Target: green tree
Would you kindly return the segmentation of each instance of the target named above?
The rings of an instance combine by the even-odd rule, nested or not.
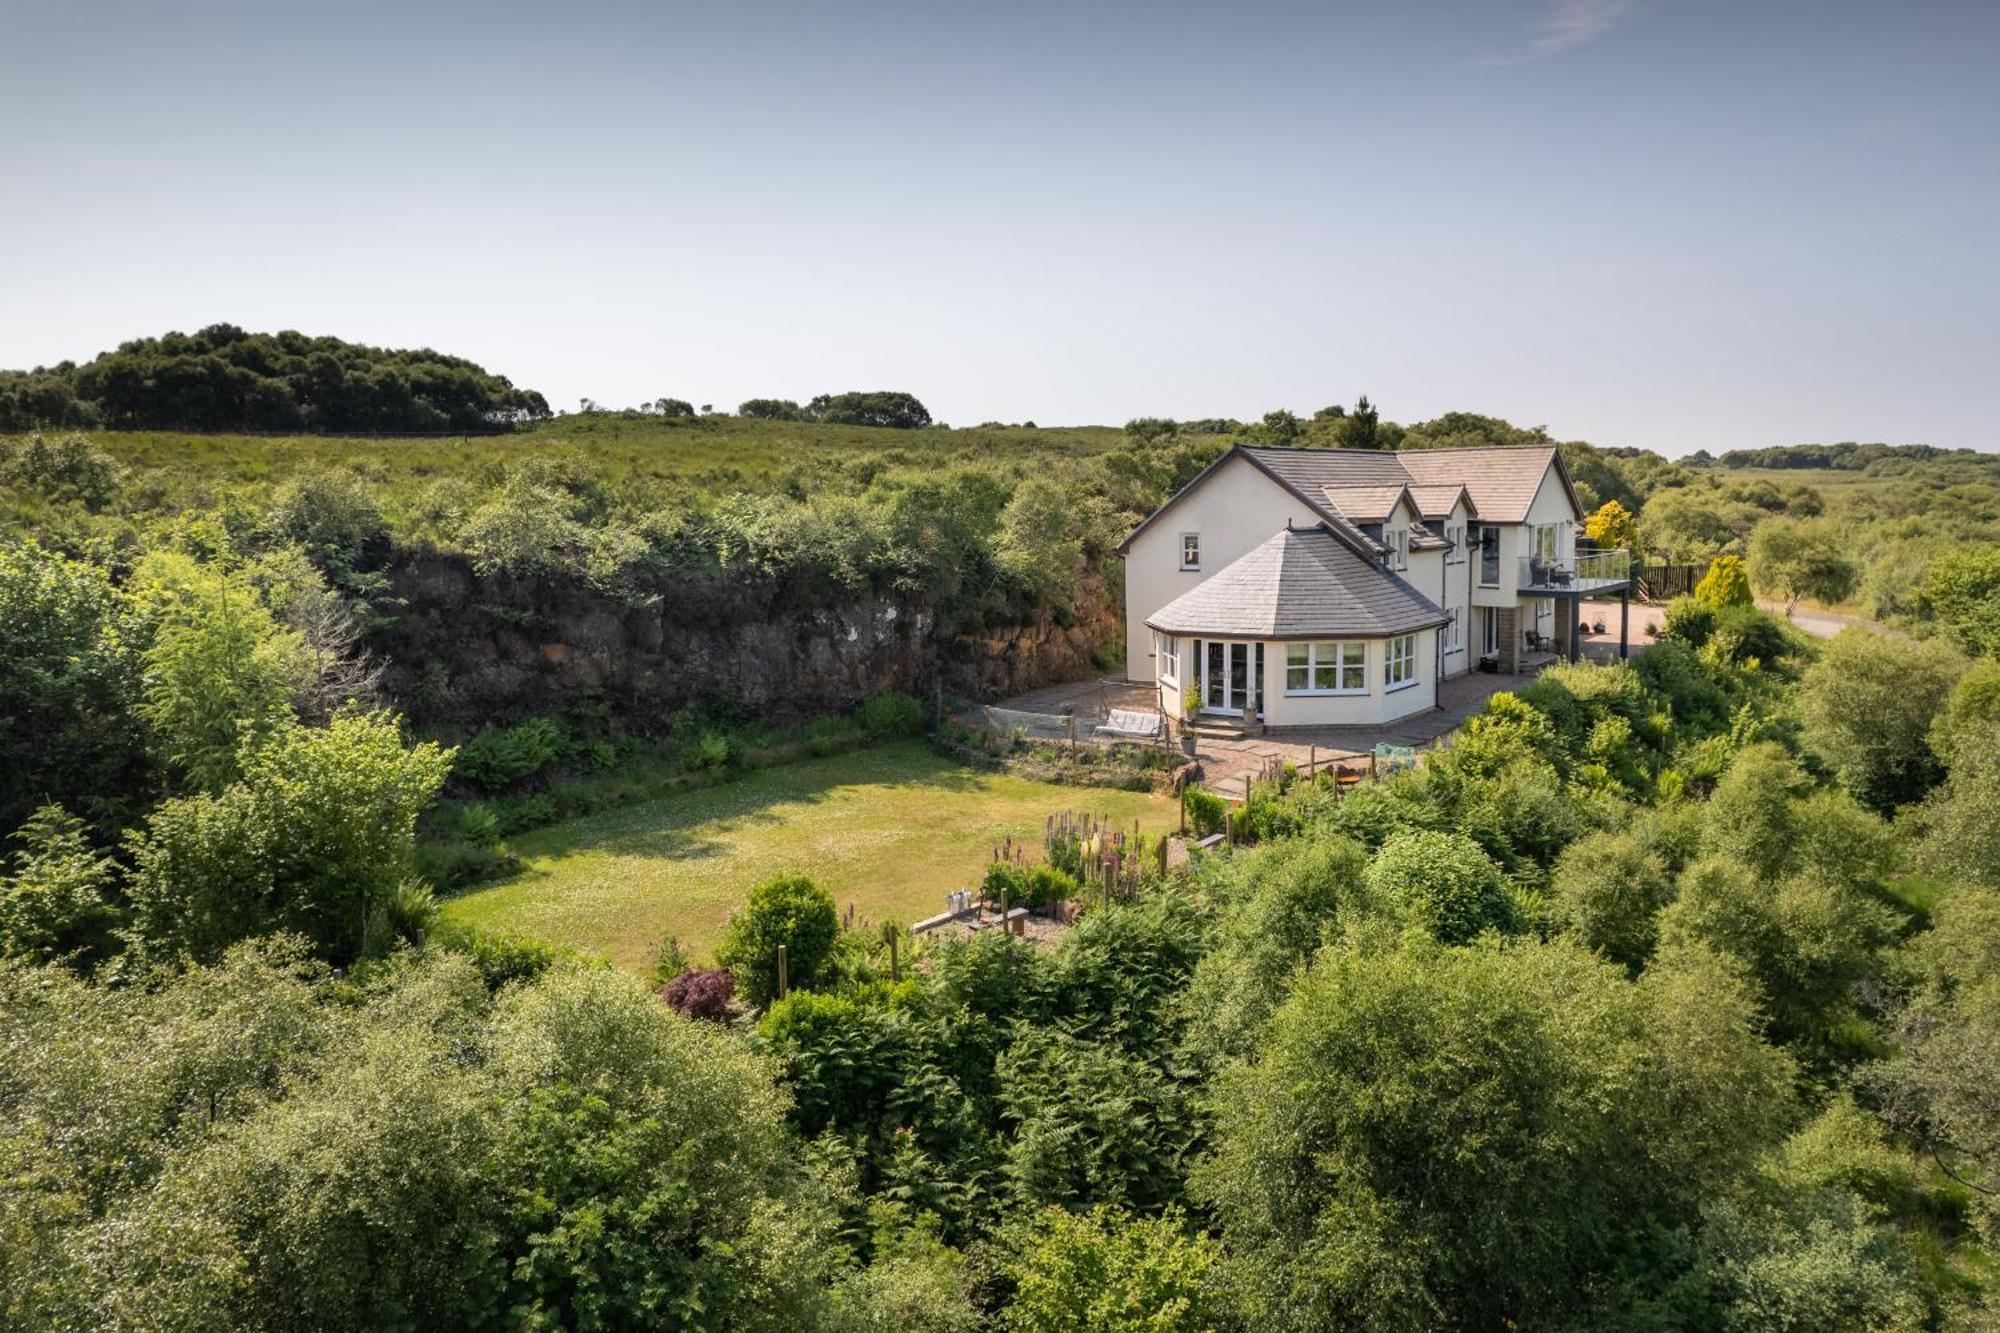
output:
[[[216,793],[171,800],[157,807],[131,841],[134,874],[129,889],[141,935],[164,952],[211,960],[236,940],[275,930],[294,930],[310,938],[325,957],[344,962],[388,943],[397,891],[413,873],[416,816],[432,801],[450,770],[451,754],[428,742],[406,749],[393,719],[381,714],[343,716],[326,729],[292,729],[247,759],[243,778]]]
[[[11,874],[0,876],[0,954],[40,962],[92,963],[111,952],[111,931],[119,916],[112,900],[116,877],[116,864],[91,848],[81,821],[54,805],[38,809],[14,836],[18,849]]]
[[[1326,947],[1274,1017],[1255,1061],[1230,1067],[1218,1081],[1213,1155],[1196,1170],[1196,1187],[1216,1208],[1255,1322],[1286,1330],[1590,1326],[1632,1299],[1614,1279],[1626,1255],[1660,1227],[1692,1224],[1706,1199],[1730,1188],[1775,1139],[1789,1111],[1789,1063],[1758,1040],[1755,998],[1707,955],[1684,953],[1635,982],[1571,944],[1492,940],[1464,949],[1405,941],[1393,950],[1350,942]]]
[[[911,429],[929,426],[932,420],[927,408],[914,396],[906,391],[853,391],[837,394],[821,394],[812,399],[804,412],[811,419],[833,424],[869,426],[900,429]]]
[[[1962,651],[1974,655],[2000,658],[2000,545],[1988,544],[1962,547],[1940,556],[1929,565],[1913,596],[1915,616],[1921,621],[1929,620]]]
[[[1774,517],[1758,525],[1750,536],[1748,563],[1753,586],[1766,595],[1784,600],[1787,617],[1802,597],[1825,603],[1840,603],[1853,594],[1861,574],[1838,530],[1826,523]]]
[[[1715,611],[1737,606],[1752,606],[1754,601],[1746,566],[1740,557],[1732,555],[1719,555],[1711,561],[1707,570],[1697,583],[1693,595],[1697,602]]]
[[[127,601],[103,570],[28,542],[0,542],[0,829],[12,829],[46,801],[89,812],[114,810],[144,789],[144,736],[132,711],[143,681],[136,628]]]
[[[830,958],[839,929],[838,911],[830,895],[804,876],[783,876],[765,882],[752,889],[744,905],[733,915],[716,953],[717,960],[736,974],[739,990],[753,1005],[767,1005],[778,996],[778,948],[786,948],[786,985],[795,988],[812,989]]]
[[[1463,943],[1488,930],[1505,930],[1513,924],[1513,909],[1497,867],[1476,841],[1462,834],[1414,830],[1397,833],[1386,841],[1366,870],[1368,890],[1399,913],[1447,943]]]
[[[1003,1316],[1004,1327],[1014,1333],[1202,1333],[1234,1325],[1233,1313],[1221,1282],[1221,1248],[1204,1233],[1190,1234],[1177,1211],[1158,1218],[1135,1218],[1103,1205],[1082,1216],[1052,1208],[1023,1217],[1007,1267],[1017,1283],[1015,1298]]]
[[[1661,859],[1628,833],[1593,832],[1570,845],[1558,859],[1551,883],[1552,915],[1569,935],[1636,974],[1652,953],[1657,936],[1657,914],[1672,898],[1673,888]]]
[[[147,722],[155,749],[190,789],[215,792],[241,774],[246,753],[265,743],[295,719],[291,696],[311,672],[310,656],[299,633],[281,627],[242,575],[173,552],[151,556],[139,571],[139,595],[149,606],[158,626],[144,654],[146,682],[138,713]]]
[[[1843,784],[1866,806],[1883,813],[1919,800],[1944,777],[1944,766],[1931,746],[1932,727],[1944,714],[1967,664],[1956,650],[1943,642],[1910,640],[1850,627],[1822,646],[1818,661],[1806,672],[1799,700],[1806,742],[1837,770]]]

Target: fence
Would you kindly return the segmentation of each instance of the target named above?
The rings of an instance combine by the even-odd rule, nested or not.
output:
[[[1695,586],[1705,570],[1705,566],[1698,564],[1675,564],[1661,563],[1641,566],[1637,571],[1637,592],[1641,600],[1654,602],[1670,600],[1675,597],[1692,594]]]
[[[981,726],[992,734],[1004,737],[1076,744],[1105,745],[1113,743],[1145,743],[1145,738],[1132,735],[1097,735],[1098,719],[1093,715],[1072,713],[1052,714],[1009,709],[991,705],[981,705],[977,714]],[[1164,748],[1170,744],[1165,726],[1154,743]]]

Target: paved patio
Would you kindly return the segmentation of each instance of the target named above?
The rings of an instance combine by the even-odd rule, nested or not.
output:
[[[1241,793],[1244,775],[1260,772],[1271,759],[1303,766],[1316,756],[1320,760],[1362,757],[1381,744],[1422,748],[1433,744],[1483,708],[1492,693],[1521,688],[1534,674],[1492,674],[1476,672],[1441,683],[1438,706],[1384,725],[1295,728],[1237,739],[1198,737],[1195,758],[1202,764],[1204,786],[1224,794]],[[997,708],[1044,714],[1072,712],[1079,718],[1094,721],[1111,707],[1157,711],[1155,690],[1148,685],[1110,678],[1053,685],[999,702]]]

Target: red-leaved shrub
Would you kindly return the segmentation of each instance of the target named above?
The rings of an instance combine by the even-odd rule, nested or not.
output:
[[[728,1018],[730,1005],[735,989],[734,978],[728,970],[691,968],[681,973],[668,983],[663,992],[664,1000],[677,1011],[691,1018],[724,1021]]]

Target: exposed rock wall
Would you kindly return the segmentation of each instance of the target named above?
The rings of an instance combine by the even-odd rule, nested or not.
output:
[[[1118,615],[1101,581],[1087,577],[1078,616],[1059,619],[1045,610],[1021,623],[969,633],[940,632],[936,610],[921,601],[875,598],[806,611],[776,609],[769,590],[688,579],[613,595],[576,579],[479,577],[461,557],[429,553],[410,556],[391,570],[393,593],[402,603],[394,623],[375,637],[374,649],[388,661],[387,684],[399,704],[421,725],[477,725],[580,704],[600,704],[629,725],[651,729],[691,704],[726,698],[778,719],[847,709],[885,688],[927,694],[939,682],[955,693],[990,699],[1094,673],[1092,654],[1100,645],[1119,641]]]

